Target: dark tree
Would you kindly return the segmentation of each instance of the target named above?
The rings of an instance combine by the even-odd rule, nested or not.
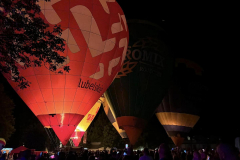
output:
[[[21,136],[20,141],[22,141],[25,146],[25,147],[42,151],[46,149],[46,147],[50,146],[49,141],[50,141],[42,124],[38,123],[31,123],[23,130],[22,137]]]
[[[97,115],[87,130],[87,141],[91,143],[92,142],[102,142],[103,136],[103,131],[105,126],[109,123],[110,123],[102,108],[102,106],[99,110],[98,114]]]
[[[10,73],[15,82],[18,82],[20,88],[23,89],[31,84],[19,73],[18,67],[26,68],[34,66],[36,67],[44,65],[51,71],[56,72],[57,66],[63,63],[66,59],[66,57],[60,56],[58,52],[63,52],[65,49],[64,39],[61,38],[62,29],[56,25],[51,31],[48,24],[46,24],[40,16],[40,6],[35,3],[39,0],[1,0],[0,3],[0,65],[0,71]],[[69,66],[65,66],[62,70],[58,70],[58,73],[62,74],[64,70],[65,71],[69,72],[70,69]]]
[[[86,147],[91,147],[91,142],[101,142],[101,146],[105,147],[111,147],[124,148],[124,142],[117,131],[116,130],[110,122],[105,113],[102,107],[99,110],[99,111],[95,118],[89,127],[87,131],[88,135],[87,136],[87,143]]]
[[[4,88],[2,84],[0,82],[0,137],[3,137],[7,142],[15,130],[14,126],[15,122],[15,120],[12,113],[14,108],[14,104],[11,98],[4,93]]]
[[[102,141],[104,148],[111,147],[109,148],[115,147],[120,148],[124,148],[124,142],[119,134],[116,130],[112,125],[113,124],[109,123],[108,124],[104,126],[103,133],[103,137]]]

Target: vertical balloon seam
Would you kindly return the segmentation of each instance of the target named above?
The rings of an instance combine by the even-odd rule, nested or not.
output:
[[[54,102],[55,113],[56,115],[56,109],[54,97],[53,91],[53,87],[51,90],[52,90],[53,104]],[[49,74],[51,83],[51,87],[52,87],[53,81],[52,83],[51,74],[49,70]],[[56,118],[59,125],[60,127],[61,124],[58,120],[57,116]],[[45,17],[45,13],[46,9],[44,9],[44,19],[47,19]],[[51,125],[51,123],[50,116],[48,116],[49,117],[49,121]],[[41,93],[43,98],[42,90],[41,88]],[[66,79],[66,73],[65,75],[65,81]],[[48,109],[46,105],[46,102],[45,105],[47,109],[48,110]],[[44,6],[46,2],[47,3],[45,0],[44,4]],[[64,106],[64,101],[63,103],[63,108]],[[65,94],[65,90],[64,88],[64,92]],[[48,115],[50,114],[49,111],[48,112],[49,114]]]
[[[36,78],[39,89],[39,90],[41,93],[41,94],[43,98],[42,89],[39,84],[38,77],[37,79],[38,74],[36,74],[35,69],[38,70],[36,66],[35,68],[33,65],[33,69],[34,75]],[[43,112],[37,101],[35,96],[33,96],[34,98],[36,102],[36,103],[41,111],[42,111],[42,115],[43,113]],[[44,104],[46,108],[48,113],[49,113],[46,103],[44,103]],[[48,121],[50,124],[51,127],[51,121],[49,116],[49,121]],[[33,89],[28,89],[31,91],[32,95],[33,95],[32,90]],[[43,116],[45,117],[43,118],[47,120],[47,117]],[[48,71],[48,72],[50,76],[50,71]],[[34,56],[33,58],[35,59]],[[44,11],[45,13],[45,10]],[[52,86],[52,83],[51,84]]]
[[[65,96],[66,92],[65,94],[66,90],[66,83],[67,79],[66,81],[67,77],[66,79],[67,74],[65,71],[65,77],[64,92],[64,97],[63,101],[64,99],[63,104],[63,109],[62,113],[63,115],[65,104],[64,106],[65,100]],[[70,19],[70,13],[68,16],[69,21],[68,22],[68,28],[71,28],[69,27]],[[66,43],[68,42],[70,29],[68,31],[68,37]],[[68,127],[70,125],[69,118],[70,120],[70,116],[69,115],[68,122]],[[69,12],[70,10],[70,0],[69,1]],[[68,57],[68,49],[66,54],[67,56],[65,57]],[[76,88],[75,94],[76,94],[77,90]],[[72,107],[73,105],[73,100],[72,102]],[[70,112],[71,114],[71,109]]]
[[[43,98],[44,99],[42,92],[42,87],[41,89],[38,81],[37,74],[36,74],[34,69],[33,69],[35,77],[36,77],[39,88],[40,91]],[[50,71],[48,71],[50,77],[51,85],[52,87],[52,82],[51,75]],[[48,110],[48,108],[45,102],[44,104],[47,110],[48,114],[49,115],[50,114]],[[53,88],[52,91],[53,100],[55,103],[54,99]],[[49,117],[49,121],[50,125],[49,123],[50,127],[51,125],[50,115]],[[54,102],[55,113],[56,113],[56,109],[55,104]],[[58,118],[56,118],[58,122],[59,126],[60,124],[58,120]],[[45,14],[45,8],[44,10],[44,16]],[[47,2],[44,2],[44,6],[45,4]],[[43,117],[46,119],[44,115]],[[32,68],[37,68],[35,67],[34,67]],[[46,67],[45,64],[44,66]],[[35,95],[34,98],[35,100]],[[37,104],[39,107],[38,103]],[[40,106],[39,108],[41,108]],[[45,20],[45,17],[44,18]]]

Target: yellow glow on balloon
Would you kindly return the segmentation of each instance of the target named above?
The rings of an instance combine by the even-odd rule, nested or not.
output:
[[[77,131],[75,132],[81,131],[85,132],[95,117],[98,112],[99,109],[101,105],[101,99],[100,101],[101,97],[90,110],[78,125],[75,131]]]

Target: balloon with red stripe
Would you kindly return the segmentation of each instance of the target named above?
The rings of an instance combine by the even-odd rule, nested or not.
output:
[[[34,67],[30,67],[26,69],[22,69],[24,64],[19,61],[18,68],[21,76],[25,77],[27,81],[31,82],[30,86],[26,89],[19,89],[11,77],[13,75],[3,73],[5,77],[21,98],[37,117],[44,126],[49,126],[53,129],[63,145],[66,145],[70,137],[79,123],[109,86],[120,69],[125,58],[129,38],[126,20],[123,12],[121,8],[115,0],[54,0],[48,1],[40,0],[38,3],[41,9],[40,16],[50,26],[49,31],[56,25],[60,25],[63,31],[61,37],[66,41],[65,51],[59,54],[67,58],[64,63],[57,65],[57,72],[67,65],[70,69],[69,73],[58,74],[49,70],[48,66]],[[29,54],[30,59],[34,57]]]

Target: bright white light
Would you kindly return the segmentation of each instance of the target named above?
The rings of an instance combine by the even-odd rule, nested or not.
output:
[[[61,127],[63,126],[64,116],[65,118],[64,114],[61,114]]]

